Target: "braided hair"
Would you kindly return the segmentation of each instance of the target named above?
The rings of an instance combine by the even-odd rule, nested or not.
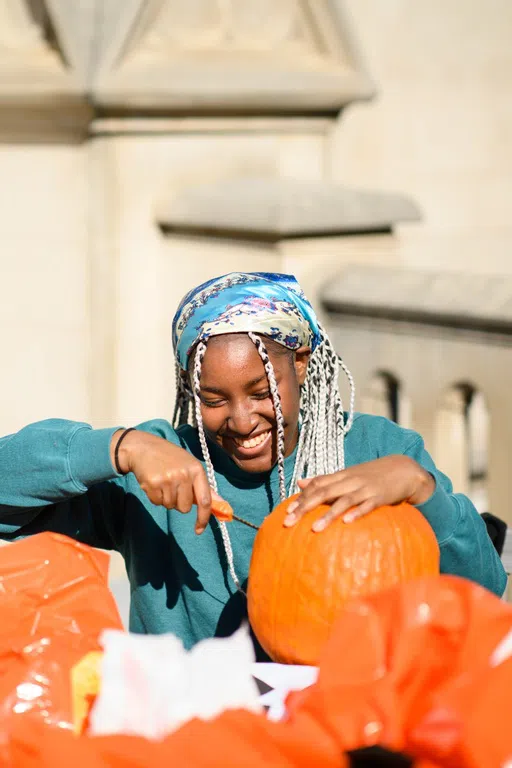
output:
[[[287,490],[284,469],[284,422],[279,394],[273,366],[263,339],[260,335],[249,332],[248,336],[254,344],[264,366],[275,413],[277,432],[277,457],[280,497],[281,501],[298,491],[298,479],[333,473],[345,468],[344,438],[352,426],[355,400],[355,384],[349,369],[335,351],[324,329],[319,325],[320,341],[309,361],[305,382],[301,388],[299,421],[300,427],[295,465],[290,485]],[[174,428],[188,423],[197,428],[208,480],[213,491],[217,492],[215,472],[209,451],[201,415],[200,386],[201,367],[206,349],[206,341],[199,341],[194,352],[191,386],[185,373],[176,362],[176,378],[177,390],[173,421]],[[218,521],[223,541],[229,570],[237,589],[242,590],[235,570],[233,552],[226,524]],[[339,388],[339,375],[340,367],[347,376],[350,389],[348,416],[346,420]]]

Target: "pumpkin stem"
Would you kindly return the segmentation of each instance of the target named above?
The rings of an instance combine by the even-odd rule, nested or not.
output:
[[[402,753],[395,752],[379,746],[373,746],[371,747],[365,747],[350,751],[347,754],[351,768],[413,768],[413,760]]]

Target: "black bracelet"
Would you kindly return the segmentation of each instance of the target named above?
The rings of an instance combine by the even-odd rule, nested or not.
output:
[[[118,440],[115,448],[114,459],[115,467],[118,474],[122,475],[126,474],[122,470],[119,464],[119,448],[121,443],[125,437],[128,433],[136,429],[132,427],[124,430]]]

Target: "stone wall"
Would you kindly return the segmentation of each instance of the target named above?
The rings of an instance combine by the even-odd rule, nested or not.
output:
[[[421,207],[424,216],[421,226],[399,228],[397,254],[400,262],[409,267],[502,273],[511,271],[512,217],[512,80],[512,48],[510,41],[512,6],[507,0],[468,0],[462,4],[456,0],[396,0],[391,3],[378,0],[349,0],[348,5],[361,47],[377,85],[378,97],[371,103],[352,106],[343,113],[333,134],[328,172],[344,183],[407,191]]]
[[[31,421],[54,416],[88,420],[91,416],[89,393],[90,349],[89,316],[89,282],[87,256],[88,212],[85,153],[82,147],[33,144],[28,145],[0,143],[0,348],[2,356],[0,390],[2,406],[0,410],[0,434],[5,434]]]

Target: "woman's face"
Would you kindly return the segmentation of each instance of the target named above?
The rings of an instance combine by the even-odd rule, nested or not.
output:
[[[221,447],[242,470],[249,472],[268,472],[277,461],[277,438],[276,419],[268,382],[263,363],[254,344],[245,333],[214,336],[208,342],[202,363],[200,383],[201,410],[204,428],[207,436]],[[300,386],[304,383],[310,352],[309,348],[303,347],[293,353],[262,336],[273,367],[280,396],[284,425],[285,457],[292,453],[297,443],[300,394]]]

